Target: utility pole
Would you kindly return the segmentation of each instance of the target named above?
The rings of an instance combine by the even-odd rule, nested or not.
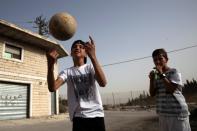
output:
[[[133,97],[132,94],[132,90],[131,92],[131,101]]]
[[[114,108],[115,106],[115,100],[114,93],[112,91],[113,103]]]

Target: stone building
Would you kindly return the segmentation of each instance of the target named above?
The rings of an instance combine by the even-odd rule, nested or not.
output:
[[[46,52],[50,50],[55,48],[58,52],[60,54],[59,59],[68,55],[67,51],[60,45],[56,42],[25,29],[19,27],[13,24],[6,21],[0,19],[0,120],[9,119],[15,119],[35,117],[40,116],[44,116],[54,114],[58,114],[58,90],[54,93],[50,93],[48,90],[47,77],[47,65]],[[56,64],[55,70],[56,74],[58,71],[57,66]]]

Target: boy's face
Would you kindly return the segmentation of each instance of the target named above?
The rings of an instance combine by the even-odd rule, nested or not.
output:
[[[86,57],[86,55],[85,46],[82,44],[78,43],[74,45],[71,50],[71,56],[75,58],[76,57],[84,57],[82,58]]]
[[[167,65],[167,61],[169,61],[161,54],[158,55],[153,57],[153,61],[156,67],[157,66],[162,66],[163,67]]]

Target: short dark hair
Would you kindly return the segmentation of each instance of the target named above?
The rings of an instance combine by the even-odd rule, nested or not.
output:
[[[81,40],[78,40],[74,41],[71,47],[71,51],[72,49],[75,45],[81,43],[79,44],[85,45],[85,42]]]
[[[84,45],[87,44],[83,41],[81,40],[78,40],[74,41],[71,47],[71,52],[73,48],[76,44],[80,44]],[[87,61],[87,57],[84,57],[84,62],[86,65]]]
[[[152,54],[152,57],[158,56],[159,55],[163,55],[168,61],[168,56],[166,51],[164,50],[166,49],[161,48],[159,49],[155,49]]]

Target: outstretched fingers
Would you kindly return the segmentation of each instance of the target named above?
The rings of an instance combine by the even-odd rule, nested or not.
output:
[[[95,44],[94,41],[90,35],[89,37],[91,44]]]

